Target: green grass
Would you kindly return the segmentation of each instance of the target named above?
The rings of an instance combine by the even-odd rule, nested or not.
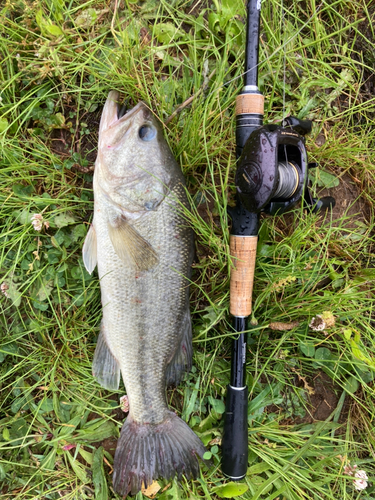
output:
[[[225,207],[233,203],[235,162],[234,100],[242,85],[245,10],[243,1],[121,0],[115,13],[113,3],[103,1],[7,0],[0,8],[0,281],[9,287],[0,299],[0,499],[117,499],[111,488],[112,457],[108,450],[109,439],[116,439],[124,416],[118,408],[123,389],[114,394],[101,389],[90,373],[101,314],[99,281],[84,270],[80,251],[92,212],[92,171],[100,112],[109,90],[117,88],[132,105],[143,99],[163,122],[193,94],[197,96],[164,127],[166,137],[185,174],[192,203],[189,219],[196,233],[197,248],[191,287],[195,367],[185,384],[167,394],[172,405],[204,440],[213,456],[214,468],[202,467],[202,476],[194,482],[160,482],[159,500],[218,498],[226,481],[219,468],[223,407],[230,369],[229,260],[229,221]],[[309,157],[320,164],[312,186],[315,193],[332,181],[338,185],[331,193],[343,198],[342,186],[352,182],[347,207],[326,215],[312,215],[299,208],[282,217],[262,218],[255,281],[253,313],[249,325],[247,380],[251,397],[249,408],[249,467],[241,499],[298,500],[375,498],[372,482],[375,472],[374,389],[375,349],[373,313],[375,152],[374,43],[374,8],[365,0],[262,1],[262,29],[259,77],[266,104],[265,121],[279,123],[287,113],[314,120],[313,133],[306,139]],[[307,422],[303,419],[311,410],[307,394],[320,372],[332,381],[336,402],[323,421]],[[367,471],[370,486],[360,494],[343,468],[349,463]],[[313,317],[326,311],[334,316],[335,324],[322,333],[308,327]],[[37,233],[31,223],[33,213],[41,213],[50,226]],[[275,330],[275,323],[298,322],[291,330]],[[285,105],[283,109],[285,59]]]

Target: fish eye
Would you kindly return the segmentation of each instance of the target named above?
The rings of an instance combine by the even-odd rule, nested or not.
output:
[[[144,141],[150,141],[155,138],[156,134],[157,131],[156,131],[155,127],[154,127],[150,125],[144,125],[140,127],[139,132],[139,137]]]

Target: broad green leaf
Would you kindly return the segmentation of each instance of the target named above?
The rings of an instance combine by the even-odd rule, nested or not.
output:
[[[232,498],[243,494],[248,490],[248,486],[246,484],[242,483],[229,482],[227,484],[212,488],[212,490],[211,491],[221,498]]]
[[[219,414],[223,414],[225,411],[225,405],[223,401],[218,399],[215,399],[211,396],[209,396],[209,402],[211,405],[214,411]]]
[[[39,412],[43,414],[44,413],[48,413],[52,411],[53,411],[53,402],[52,398],[47,398],[40,404],[39,408]]]
[[[21,298],[22,294],[21,293],[18,289],[18,284],[14,283],[11,279],[9,279],[4,282],[7,286],[6,292],[6,296],[10,299],[15,307],[19,307],[21,303]]]
[[[197,398],[200,385],[200,378],[199,376],[195,385],[189,398],[184,400],[184,408],[182,414],[182,418],[187,422],[188,422],[191,414],[194,410],[195,405]]]
[[[34,186],[30,185],[31,184],[25,185],[17,183],[12,186],[12,189],[14,193],[18,196],[22,198],[26,198],[30,196],[35,190]]]
[[[158,499],[159,500],[185,500],[186,496],[180,494],[182,490],[181,490],[176,481],[174,479],[172,487],[157,497]]]
[[[239,12],[241,12],[243,5],[241,1],[242,0],[222,0],[221,13],[223,17],[224,17],[226,22],[230,20],[236,16],[238,16]]]
[[[54,217],[54,222],[57,227],[60,228],[64,227],[77,221],[75,219],[73,216],[66,213],[62,213]]]
[[[40,465],[40,469],[54,470],[55,466],[56,456],[56,449],[54,448],[45,456]]]
[[[68,423],[70,419],[70,413],[61,403],[57,392],[53,392],[53,408],[56,415],[59,420],[64,423]],[[65,427],[65,429],[70,429],[66,427]]]
[[[319,347],[315,352],[315,358],[316,360],[327,361],[331,359],[332,355],[331,356],[331,352],[328,348],[324,347]]]
[[[90,452],[83,449],[81,445],[78,450],[78,452],[81,456],[88,464],[92,465],[93,463],[93,453]]]
[[[84,10],[76,17],[75,21],[75,25],[78,27],[83,28],[87,28],[93,25],[97,19],[98,18],[98,14],[96,10],[92,8],[89,8]]]
[[[98,426],[90,426],[89,428],[85,427],[85,428],[78,431],[75,438],[75,441],[86,442],[91,442],[102,441],[102,440],[113,436],[117,436],[118,432],[116,425],[113,422],[107,421],[106,422],[100,421]]]
[[[300,342],[299,345],[299,347],[303,354],[307,357],[314,357],[315,351],[315,347],[313,343],[305,342]]]
[[[59,26],[52,24],[47,24],[45,27],[45,28],[50,34],[54,36],[58,36],[63,35],[63,32]]]
[[[83,467],[77,460],[73,458],[69,451],[64,452],[64,453],[67,457],[73,470],[79,479],[84,483],[88,483],[89,481],[88,477],[84,468]]]
[[[345,391],[351,394],[355,393],[358,390],[359,386],[359,382],[354,376],[350,376],[346,381],[343,387]]]
[[[38,300],[42,302],[47,299],[50,295],[53,289],[53,282],[51,281],[47,282],[42,284],[37,292],[36,297],[37,295]]]
[[[4,132],[7,129],[8,125],[9,124],[7,119],[5,118],[0,118],[0,133]]]
[[[108,488],[103,465],[103,448],[101,445],[94,453],[93,457],[92,466],[92,474],[93,482],[95,490],[95,500],[108,500]]]
[[[16,343],[12,342],[11,343],[0,345],[0,363],[2,363],[8,354],[17,354],[18,352],[18,348]]]
[[[247,475],[251,475],[260,474],[271,468],[271,465],[265,462],[260,462],[250,467],[247,471]]]
[[[164,44],[168,44],[172,40],[178,40],[183,35],[179,32],[178,28],[171,23],[159,23],[154,26],[154,32],[156,37],[160,43]]]
[[[44,18],[42,9],[41,9],[37,11],[35,18],[37,24],[42,31],[46,28],[48,24],[46,20]]]
[[[330,188],[337,187],[340,183],[339,179],[333,175],[319,168],[312,170],[309,171],[309,175],[312,179],[316,181],[316,184],[320,187],[326,188]]]
[[[352,334],[352,330],[350,329],[345,329],[343,332],[344,337],[348,340],[350,340]]]
[[[74,227],[71,232],[71,238],[73,242],[75,242],[81,239],[84,239],[90,226],[89,226],[85,224],[79,224],[75,226]]]
[[[217,418],[211,412],[207,417],[200,422],[198,426],[198,430],[199,432],[203,432],[207,430],[212,428],[217,421]]]
[[[31,213],[26,209],[25,209],[21,211],[17,210],[12,213],[21,224],[30,224],[31,222],[32,213]]]
[[[59,128],[63,127],[65,123],[65,118],[63,114],[61,113],[57,113],[52,117],[54,118],[55,126]]]
[[[22,443],[24,437],[26,436],[29,428],[29,424],[22,418],[19,418],[11,425],[10,430],[10,438],[13,442],[13,446],[16,446]]]

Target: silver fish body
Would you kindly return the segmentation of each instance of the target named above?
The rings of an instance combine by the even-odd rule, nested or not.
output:
[[[115,489],[120,494],[135,493],[158,477],[170,478],[175,475],[195,477],[199,470],[197,456],[202,456],[205,450],[203,444],[188,426],[168,408],[166,400],[166,384],[179,382],[184,372],[191,368],[191,325],[188,294],[188,283],[193,252],[193,235],[183,216],[183,210],[187,205],[183,176],[163,136],[162,131],[149,109],[142,102],[119,119],[117,115],[118,94],[111,91],[104,108],[100,124],[98,153],[94,176],[94,219],[83,248],[84,263],[90,273],[97,264],[100,281],[103,317],[93,364],[93,373],[101,385],[108,389],[117,389],[121,373],[129,400],[129,415],[122,429],[115,456],[113,480]]]

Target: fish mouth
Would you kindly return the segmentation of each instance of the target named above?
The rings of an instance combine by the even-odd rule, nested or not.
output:
[[[103,109],[99,132],[118,127],[120,124],[124,126],[127,121],[129,126],[123,129],[123,134],[127,131],[131,124],[131,119],[141,111],[145,111],[148,110],[147,106],[142,102],[140,102],[134,107],[128,110],[127,103],[121,104],[119,100],[119,92],[115,91],[111,91],[109,94]]]

